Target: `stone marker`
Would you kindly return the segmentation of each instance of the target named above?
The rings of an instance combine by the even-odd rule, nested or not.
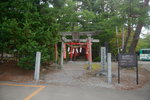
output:
[[[34,80],[38,81],[39,80],[40,68],[40,64],[41,56],[41,52],[36,52],[36,57],[35,66],[34,79]]]
[[[106,62],[106,47],[101,47],[101,62],[102,68],[101,72],[105,72]]]
[[[101,76],[99,75],[106,76],[107,75],[106,70],[105,66],[106,68],[106,47],[101,47],[101,55],[100,53],[101,57],[101,64],[102,68],[97,74],[96,72],[96,76]]]
[[[112,83],[112,77],[111,64],[111,53],[108,53],[107,56],[107,60],[108,72],[108,83]]]

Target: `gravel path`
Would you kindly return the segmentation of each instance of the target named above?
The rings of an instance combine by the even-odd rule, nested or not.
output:
[[[149,67],[150,63],[150,62],[146,62],[146,67],[145,64],[140,62],[139,63],[139,85],[136,85],[136,78],[135,69],[122,69],[121,72],[121,82],[122,83],[118,84],[117,73],[117,63],[112,62],[112,73],[114,77],[112,79],[112,84],[108,84],[107,81],[107,77],[105,76],[101,76],[97,77],[91,72],[85,69],[84,69],[83,65],[88,63],[84,61],[83,62],[79,61],[81,62],[68,62],[65,64],[64,65],[63,69],[55,70],[49,72],[45,75],[44,76],[44,80],[46,83],[53,84],[69,86],[74,86],[97,87],[114,88],[124,89],[127,90],[139,88],[143,87],[146,84],[144,83],[148,83],[150,79],[149,78],[148,74],[150,74],[150,72],[144,68],[147,67]]]
[[[97,77],[90,75],[86,74],[89,72],[83,68],[84,64],[87,64],[87,62],[69,62],[65,64],[64,63],[64,68],[61,70],[48,73],[45,77],[45,81],[48,83],[57,84],[64,85],[79,86],[88,86],[97,87],[101,86],[102,87],[113,88],[113,85],[107,84],[106,79],[103,77]]]

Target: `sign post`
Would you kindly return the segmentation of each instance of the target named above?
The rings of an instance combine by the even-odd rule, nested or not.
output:
[[[118,83],[120,83],[120,67],[123,68],[137,67],[136,68],[136,82],[138,85],[138,65],[137,56],[134,54],[119,54],[118,57],[119,61],[118,62]]]

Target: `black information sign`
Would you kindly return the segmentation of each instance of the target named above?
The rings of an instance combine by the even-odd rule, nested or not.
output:
[[[137,56],[134,54],[119,54],[118,59],[119,57],[119,62],[118,63],[120,67],[137,67]]]
[[[137,55],[133,54],[119,54],[118,57],[118,61],[119,59],[118,64],[118,83],[120,83],[120,67],[123,68],[137,67],[136,68],[136,75],[137,79],[136,77],[137,80],[136,81],[138,85],[138,64]]]

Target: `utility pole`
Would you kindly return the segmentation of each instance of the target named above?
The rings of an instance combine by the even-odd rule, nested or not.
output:
[[[122,33],[122,51],[124,48],[124,28],[123,26]]]
[[[117,45],[117,51],[119,55],[119,51],[118,38],[118,27],[116,25],[116,35],[117,41],[116,39]]]

